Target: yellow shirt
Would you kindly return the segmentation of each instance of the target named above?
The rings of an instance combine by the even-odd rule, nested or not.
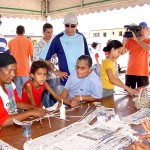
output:
[[[101,71],[100,77],[102,82],[102,87],[106,89],[114,89],[114,84],[110,83],[109,78],[108,78],[106,70],[109,69],[111,69],[114,74],[116,74],[115,63],[108,59],[104,59],[106,60],[102,60]]]

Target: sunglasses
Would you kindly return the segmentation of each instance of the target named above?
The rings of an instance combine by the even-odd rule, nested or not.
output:
[[[65,27],[69,27],[74,28],[76,27],[76,24],[65,24]]]

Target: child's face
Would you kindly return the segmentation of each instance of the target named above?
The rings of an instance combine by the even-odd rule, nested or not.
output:
[[[124,47],[119,47],[121,48],[115,49],[113,48],[111,51],[111,52],[113,59],[119,59],[117,58],[121,55],[123,48]]]
[[[31,76],[33,80],[33,82],[35,82],[40,85],[43,85],[45,82],[47,78],[47,72],[48,74],[47,69],[43,68],[39,68],[34,74],[31,74]]]

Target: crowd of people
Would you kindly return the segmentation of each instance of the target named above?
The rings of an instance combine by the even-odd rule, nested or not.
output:
[[[148,57],[150,49],[150,40],[147,36],[148,26],[145,22],[142,22],[138,25],[142,28],[139,32],[139,36],[136,36],[131,30],[133,37],[129,38],[124,37],[122,43],[117,40],[110,40],[102,50],[107,53],[107,57],[103,60],[101,66],[98,60],[99,56],[97,49],[98,43],[93,41],[92,48],[93,48],[92,52],[95,60],[92,60],[87,43],[86,38],[77,30],[78,22],[77,16],[72,13],[68,13],[64,18],[64,31],[53,37],[53,26],[47,22],[43,26],[43,38],[33,47],[32,42],[25,35],[25,28],[20,24],[16,29],[17,36],[7,43],[5,39],[1,34],[0,39],[0,113],[0,126],[3,127],[8,126],[13,124],[13,117],[21,121],[31,116],[38,117],[42,117],[48,112],[41,106],[48,107],[53,105],[57,102],[62,102],[69,106],[74,107],[78,106],[79,104],[83,102],[99,100],[103,97],[112,96],[114,93],[114,86],[118,86],[127,91],[130,95],[134,95],[137,91],[135,88],[149,85],[149,70]],[[119,56],[124,54],[129,50],[129,57],[126,75],[125,84],[119,79],[117,69],[117,60]],[[132,150],[148,150],[150,148],[141,142],[135,142],[132,146]],[[145,138],[149,140],[150,136],[150,122],[147,119],[143,124],[144,129],[149,133],[139,138]],[[31,66],[29,65],[31,60]]]

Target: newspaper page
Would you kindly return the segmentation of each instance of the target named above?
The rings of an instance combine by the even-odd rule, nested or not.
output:
[[[121,120],[126,123],[131,124],[135,124],[136,125],[140,124],[140,122],[144,120],[144,118],[148,117],[150,120],[150,108],[141,108],[140,110],[135,113],[132,114],[128,116],[122,118]]]

